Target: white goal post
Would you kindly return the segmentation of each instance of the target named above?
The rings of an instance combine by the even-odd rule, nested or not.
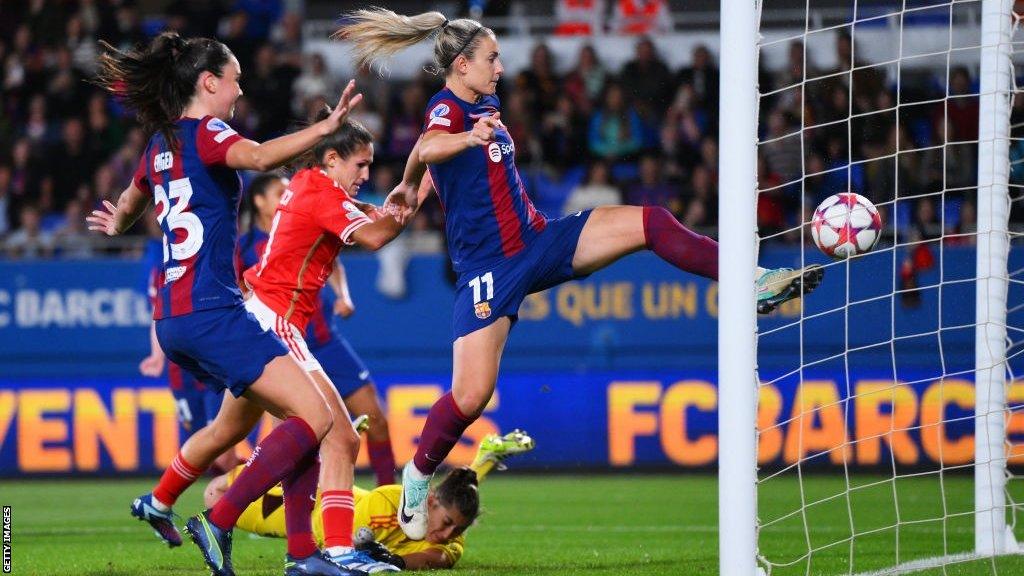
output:
[[[944,209],[948,192],[976,202],[976,230],[948,230],[944,224],[937,238],[930,239],[938,252],[939,282],[934,287],[940,296],[935,330],[910,336],[934,337],[939,343],[938,383],[952,377],[974,381],[973,417],[960,418],[966,427],[973,420],[973,462],[947,467],[940,454],[937,471],[904,472],[892,457],[891,479],[893,499],[897,499],[897,479],[935,474],[942,501],[938,553],[925,557],[901,550],[900,530],[915,522],[901,519],[898,503],[892,528],[896,532],[894,562],[883,569],[854,569],[858,533],[850,509],[850,534],[824,545],[812,542],[805,510],[795,510],[786,516],[802,517],[806,546],[798,561],[789,564],[765,557],[761,529],[774,521],[759,515],[759,395],[765,382],[758,369],[759,322],[755,310],[755,269],[763,239],[758,233],[756,200],[765,187],[758,180],[758,151],[766,136],[759,125],[765,91],[758,86],[759,60],[765,57],[760,17],[772,0],[721,0],[720,42],[719,227],[720,260],[718,361],[719,485],[719,572],[726,576],[752,576],[805,562],[807,574],[902,574],[930,568],[945,570],[948,565],[1020,552],[1007,516],[1015,519],[1018,506],[1007,496],[1008,462],[1014,447],[1008,438],[1007,423],[1023,399],[1008,399],[1007,390],[1014,380],[1008,359],[1018,354],[1023,329],[1008,322],[1008,310],[1024,309],[1024,302],[1013,301],[1012,286],[1024,284],[1009,264],[1012,239],[1020,236],[1008,227],[1015,186],[1011,182],[1011,116],[1016,85],[1013,55],[1023,51],[1013,43],[1022,21],[1011,0],[937,0],[933,2],[860,2],[878,9],[868,13],[854,0],[849,0],[851,19],[824,32],[849,29],[856,55],[859,30],[887,17],[899,23],[897,57],[887,64],[896,70],[896,101],[892,109],[899,131],[900,114],[919,102],[901,102],[902,67],[915,65],[904,61],[903,19],[924,9],[949,8],[949,46],[945,53],[925,54],[946,59],[945,100],[951,101],[950,72],[954,58],[977,74],[978,140],[966,143],[977,147],[977,183],[968,188],[946,183],[948,104],[940,143],[908,150],[901,141],[891,155],[899,183],[900,153],[932,153],[942,158],[942,189],[922,193]],[[892,259],[892,290],[883,297],[895,311],[887,344],[892,351],[892,402],[898,391],[896,309],[907,288],[897,283],[899,257],[923,242],[894,230],[897,212],[918,197],[902,198],[896,189],[893,198],[876,202],[891,218],[883,224],[890,238],[876,249]],[[968,282],[975,298],[973,323],[954,326],[944,325],[942,285]],[[976,250],[973,278],[952,280],[943,275],[943,248],[948,240],[970,235]],[[959,371],[947,368],[941,347],[945,331],[973,330],[974,367]],[[866,303],[850,293],[850,263],[830,264],[820,291],[844,291],[842,305],[826,312],[849,315],[849,307]],[[948,513],[943,479],[952,474],[959,480],[968,479],[973,468],[973,512]],[[954,11],[970,4],[980,16],[980,41],[954,48]],[[814,338],[814,320],[827,313],[808,314],[802,306],[788,326],[799,332],[800,364],[786,376],[804,380],[804,342]],[[849,549],[849,565],[840,571],[811,570],[811,556],[835,544]],[[950,549],[947,543],[947,520],[973,518],[973,549]],[[846,454],[858,442],[844,436],[842,446],[831,447],[843,466],[836,475],[845,478],[847,508],[852,507],[850,492],[861,488]],[[809,506],[803,491],[809,457],[787,467],[799,483],[801,507]],[[803,135],[811,126],[801,116],[798,128],[803,180],[810,175]],[[809,258],[815,248],[805,240],[805,220],[786,232],[798,236]],[[841,359],[850,371],[848,353],[860,352],[871,346],[853,346],[848,332]],[[888,433],[926,434],[923,421]],[[846,172],[866,160],[853,158],[851,139],[847,141]],[[855,396],[849,379],[842,401],[847,411]],[[848,139],[853,137],[852,87],[850,113],[845,120]],[[821,30],[811,30],[809,13],[802,43]],[[1001,574],[994,560],[986,563],[985,574]],[[806,220],[808,195],[801,193],[801,212]],[[879,16],[879,3],[891,10]],[[809,83],[805,66],[803,84]]]

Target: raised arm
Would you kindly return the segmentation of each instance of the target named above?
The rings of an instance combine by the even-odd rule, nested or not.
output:
[[[86,219],[89,230],[101,232],[110,236],[119,235],[129,229],[138,219],[149,205],[149,195],[137,187],[133,181],[120,195],[116,206],[108,201],[104,200],[103,205],[105,210],[100,209],[94,210]]]
[[[265,171],[272,170],[285,164],[314,146],[318,141],[339,129],[349,113],[362,99],[362,94],[354,94],[355,86],[354,81],[350,81],[343,92],[337,105],[328,117],[301,130],[281,136],[263,143],[259,143],[249,140],[240,140],[231,146],[228,150],[225,162],[229,168]]]
[[[386,215],[373,222],[360,227],[353,232],[350,239],[355,243],[369,250],[374,251],[378,250],[399,235],[404,228],[404,225],[399,223],[393,215]]]
[[[432,164],[444,162],[470,148],[485,145],[495,140],[495,131],[503,126],[500,120],[500,112],[493,115],[480,118],[469,132],[455,133],[449,133],[439,130],[427,131],[421,138],[413,152],[417,156],[420,163],[427,164]],[[422,170],[418,173],[422,176]],[[409,167],[407,163],[407,173]]]

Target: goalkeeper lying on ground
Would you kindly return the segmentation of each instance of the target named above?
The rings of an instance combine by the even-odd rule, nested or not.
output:
[[[505,458],[534,449],[534,442],[526,433],[516,430],[503,436],[489,435],[482,440],[472,466],[453,469],[444,480],[431,489],[428,499],[428,531],[424,541],[409,540],[400,528],[396,517],[402,485],[384,485],[370,491],[355,487],[354,543],[376,559],[409,570],[453,567],[462,556],[465,538],[462,533],[474,522],[479,510],[478,483],[496,466],[500,467]],[[285,537],[285,520],[281,488],[279,484],[248,507],[239,519],[236,528],[263,536]],[[204,494],[206,507],[210,507],[222,496],[243,467],[239,467],[211,481]],[[314,536],[320,546],[324,542],[319,492],[312,517]]]

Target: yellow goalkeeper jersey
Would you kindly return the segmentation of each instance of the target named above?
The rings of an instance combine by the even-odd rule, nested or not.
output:
[[[385,485],[369,491],[357,487],[353,489],[355,508],[353,529],[356,533],[362,528],[368,528],[373,532],[375,540],[386,546],[391,552],[402,556],[435,549],[443,552],[453,565],[457,563],[464,551],[465,535],[461,535],[444,545],[408,539],[400,528],[396,517],[401,490],[401,485]],[[250,505],[239,518],[236,527],[243,530],[264,536],[285,538],[286,534],[282,487],[278,484]],[[319,489],[312,516],[312,528],[318,545],[323,546],[323,525]],[[232,484],[242,465],[228,473],[228,485]]]

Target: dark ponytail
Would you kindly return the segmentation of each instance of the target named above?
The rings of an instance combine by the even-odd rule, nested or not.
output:
[[[342,159],[346,159],[361,148],[373,143],[373,135],[360,123],[352,119],[346,119],[339,129],[322,139],[304,154],[298,157],[292,164],[292,168],[296,171],[303,169],[322,165],[324,155],[330,150],[334,150]],[[329,106],[325,106],[313,117],[313,123],[324,120],[331,114],[332,110]]]
[[[475,520],[479,513],[479,503],[478,480],[476,472],[468,467],[464,466],[452,470],[435,489],[435,495],[442,506],[447,507],[454,506],[469,523]]]
[[[99,42],[105,51],[99,58],[98,72],[93,82],[122,100],[137,113],[138,119],[147,133],[161,132],[170,147],[175,146],[174,123],[182,114],[195,93],[195,85],[201,73],[207,71],[221,78],[223,68],[232,55],[229,49],[218,41],[206,38],[185,39],[174,32],[164,32],[152,40],[148,46],[140,46],[128,51],[122,51],[103,41]]]

